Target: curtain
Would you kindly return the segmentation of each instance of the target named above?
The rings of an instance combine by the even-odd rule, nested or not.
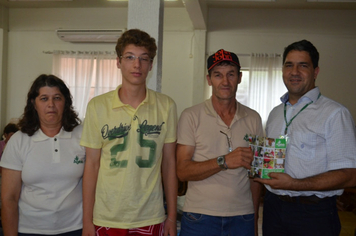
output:
[[[287,91],[284,85],[282,77],[282,59],[280,55],[274,54],[257,53],[253,53],[251,56],[250,70],[249,77],[249,96],[248,103],[249,107],[257,111],[260,115],[262,119],[263,125],[265,127],[270,111],[276,106],[281,103],[280,98],[283,94]]]
[[[115,89],[121,82],[121,73],[116,64],[116,55],[112,52],[84,52],[62,51],[53,51],[53,62],[52,73],[65,81],[70,90],[73,97],[73,104],[74,108],[78,113],[80,119],[84,119],[87,104],[93,97]]]

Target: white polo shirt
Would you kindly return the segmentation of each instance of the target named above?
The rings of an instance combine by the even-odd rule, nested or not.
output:
[[[24,133],[20,132],[15,133],[9,141],[1,159],[0,165],[4,168],[21,171],[22,184],[22,188],[19,201],[19,233],[44,234],[58,234],[77,230],[82,228],[82,177],[84,168],[85,154],[85,149],[79,145],[82,130],[82,126],[78,126],[71,132],[67,132],[62,129],[55,137],[48,137],[40,129],[31,137]]]

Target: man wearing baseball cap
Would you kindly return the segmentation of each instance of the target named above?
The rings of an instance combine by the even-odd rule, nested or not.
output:
[[[220,49],[208,58],[207,63],[208,74],[206,78],[208,83],[212,88],[212,97],[202,103],[186,109],[182,113],[178,124],[177,169],[178,178],[182,181],[188,181],[188,188],[183,209],[183,215],[181,225],[181,236],[232,235],[252,236],[257,234],[257,224],[259,200],[261,185],[249,179],[246,170],[250,169],[253,158],[253,154],[244,139],[244,135],[249,134],[264,135],[260,116],[257,112],[239,103],[236,99],[237,88],[242,76],[240,63],[236,54]]]

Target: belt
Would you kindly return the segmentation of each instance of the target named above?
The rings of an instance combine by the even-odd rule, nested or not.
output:
[[[297,203],[304,204],[309,204],[309,205],[313,204],[317,204],[322,201],[327,199],[331,197],[321,198],[320,198],[315,195],[307,196],[303,196],[293,197],[286,195],[277,195],[277,197],[281,200],[285,202]]]

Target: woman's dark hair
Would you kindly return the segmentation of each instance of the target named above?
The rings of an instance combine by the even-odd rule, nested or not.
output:
[[[8,124],[4,127],[3,134],[16,133],[19,129],[17,125],[13,123],[10,123]]]
[[[34,104],[34,102],[39,93],[40,88],[48,86],[49,87],[57,87],[63,95],[65,99],[65,102],[62,119],[62,126],[65,131],[69,132],[73,130],[77,126],[81,123],[79,118],[72,105],[72,97],[70,92],[68,88],[62,80],[54,75],[50,75],[42,74],[34,81],[29,91],[27,96],[27,100],[23,115],[18,124],[22,132],[27,134],[31,137],[40,127],[40,121],[36,110]]]
[[[308,52],[310,57],[313,64],[314,70],[317,66],[318,68],[319,54],[315,46],[310,42],[306,40],[303,40],[293,43],[285,48],[283,55],[283,65],[285,62],[286,56],[287,56],[289,52],[294,50],[299,51],[304,51]]]

